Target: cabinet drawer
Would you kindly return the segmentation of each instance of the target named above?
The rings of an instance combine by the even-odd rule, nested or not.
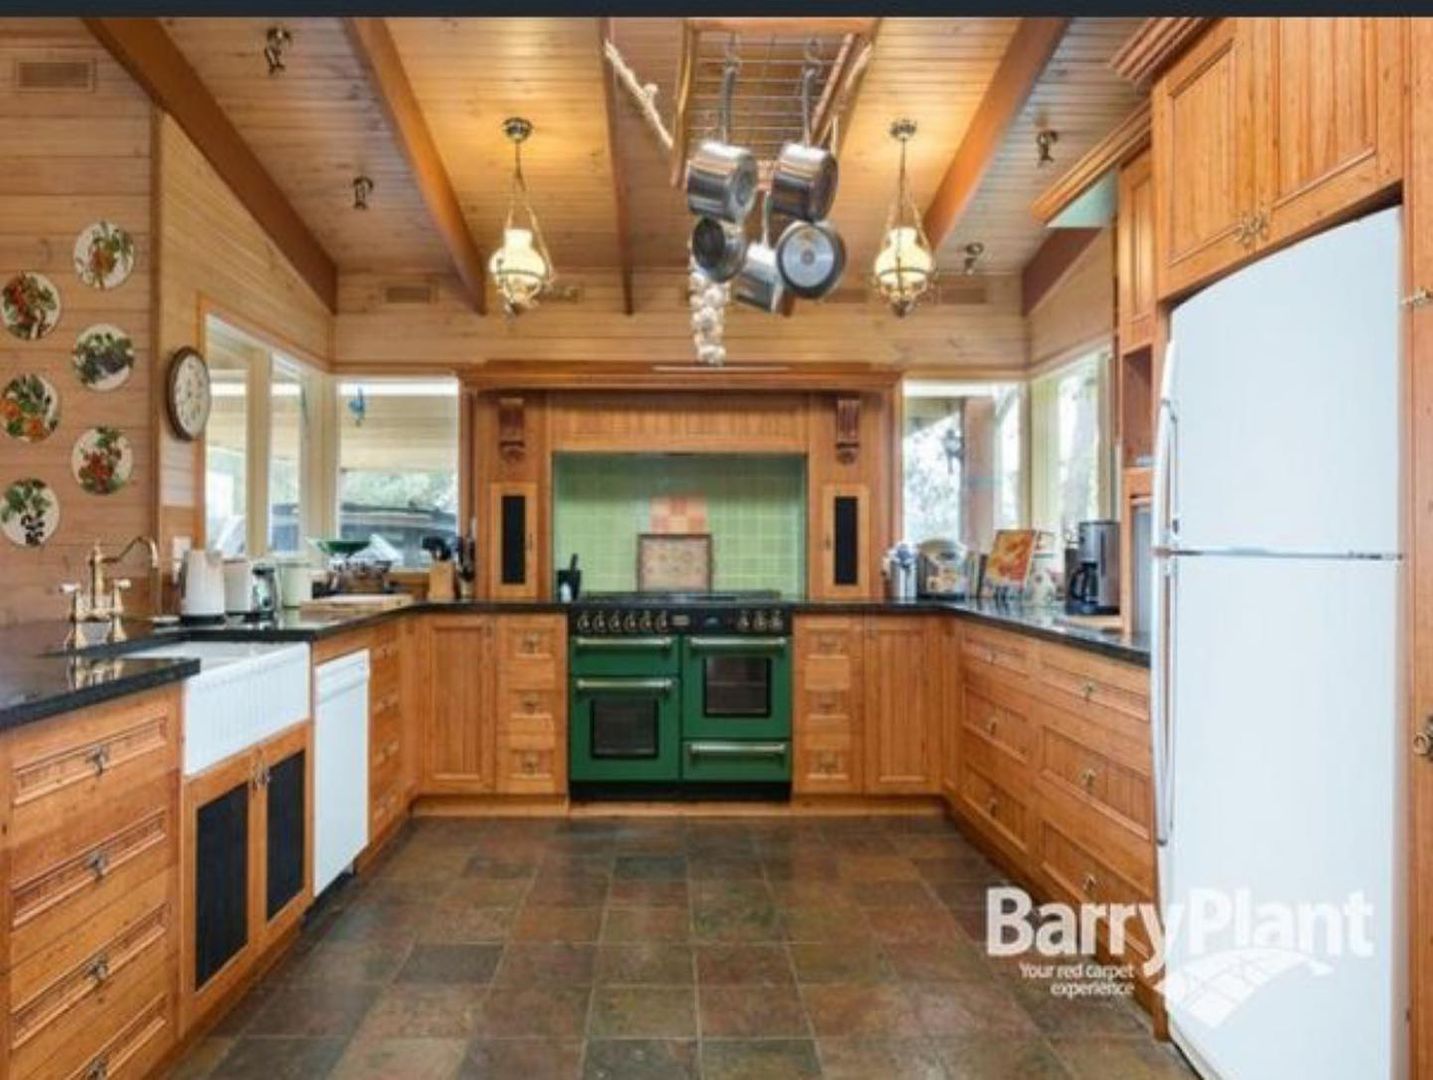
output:
[[[499,706],[497,719],[499,732],[508,731],[532,734],[545,734],[550,738],[555,738],[561,726],[561,718],[564,714],[562,691],[552,690],[505,688],[499,696]]]
[[[797,704],[798,715],[807,720],[821,722],[838,722],[853,725],[856,712],[856,704],[854,695],[849,689],[813,689],[808,683]]]
[[[1093,710],[1100,710],[1133,723],[1147,725],[1149,714],[1148,672],[1139,668],[1110,661],[1079,650],[1046,645],[1041,648],[1039,658],[1039,681],[1047,696],[1062,707],[1084,715],[1091,715]]]
[[[961,637],[961,652],[969,670],[977,672],[986,671],[1003,672],[1019,676],[1027,675],[1033,666],[1034,643],[1021,636],[984,628],[966,628]]]
[[[44,1064],[44,1075],[76,1080],[138,1080],[149,1075],[176,1040],[175,1011],[168,972],[161,966],[140,979],[130,991],[115,1000],[112,1006],[82,1038],[69,1043]]]
[[[397,718],[401,713],[402,697],[400,689],[394,679],[394,685],[387,690],[375,689],[376,684],[370,683],[369,708],[370,722],[375,723],[386,718]]]
[[[67,715],[20,730],[13,737],[9,781],[12,812],[11,844],[18,845],[55,829],[57,825],[111,803],[126,792],[177,769],[178,690],[170,689],[115,706],[109,705]]]
[[[1140,904],[1152,902],[1152,890],[1141,888],[1090,851],[1087,846],[1073,839],[1071,832],[1054,820],[1047,818],[1040,823],[1039,852],[1040,869],[1044,876],[1072,902]],[[1126,924],[1131,936],[1147,956],[1149,940],[1140,919],[1134,918]]]
[[[964,688],[963,724],[974,739],[984,740],[994,747],[1020,761],[1028,760],[1035,740],[1036,723],[1032,717],[1028,704],[1017,694],[1003,693],[997,688],[984,686],[980,680],[968,680]]]
[[[173,797],[175,778],[170,773],[121,795],[77,820],[60,824],[56,831],[17,847],[11,855],[10,890],[11,931],[9,960],[12,966],[86,922],[130,890],[170,868],[176,855]]]
[[[121,998],[158,968],[162,971],[172,966],[173,913],[169,895],[169,875],[165,872],[136,888],[80,928],[31,957],[12,971],[10,1029],[12,1073],[23,1077],[50,1060],[59,1049],[73,1045],[94,1049],[102,1039],[103,1022]]]
[[[403,810],[403,801],[402,794],[396,787],[377,794],[372,794],[370,800],[369,827],[369,845],[382,837],[385,832],[400,816]]]
[[[1040,767],[1045,778],[1073,798],[1084,799],[1142,835],[1148,836],[1152,810],[1150,781],[1148,775],[1130,768],[1069,736],[1053,724],[1047,724],[1043,732]]]
[[[497,620],[498,668],[503,685],[516,688],[533,689],[556,688],[560,684],[565,653],[565,628],[561,617],[544,617],[530,618],[502,617]]]
[[[961,764],[959,799],[974,817],[976,825],[998,845],[1023,855],[1028,851],[1031,819],[1031,810],[1025,800],[1013,793],[1008,787],[986,773],[971,755],[967,754]]]
[[[381,780],[386,784],[401,771],[402,757],[402,749],[401,742],[396,736],[381,742],[373,742],[370,746],[369,773],[371,788]]]
[[[499,733],[497,746],[498,760],[498,791],[515,794],[556,794],[561,792],[562,774],[556,741],[552,736],[509,731]]]
[[[799,792],[853,793],[858,789],[859,781],[856,728],[850,717],[821,717],[798,718],[795,751],[794,788]]]
[[[370,720],[369,735],[369,747],[370,765],[374,764],[382,751],[401,753],[403,730],[401,718],[397,713],[388,712]]]

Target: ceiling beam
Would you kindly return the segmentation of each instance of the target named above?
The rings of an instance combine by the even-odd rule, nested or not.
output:
[[[331,312],[337,308],[337,267],[156,18],[85,18],[87,28],[150,97],[154,104],[174,119],[295,270]]]
[[[606,44],[612,39],[613,27],[611,18],[603,17],[598,20],[598,38],[600,62],[602,69],[609,155],[614,199],[614,217],[624,313],[629,316],[634,314],[633,273],[630,245],[629,219],[625,173],[619,145],[616,92],[615,82],[618,76],[605,62]]]
[[[366,71],[412,172],[415,182],[472,305],[479,314],[486,314],[486,275],[483,255],[471,233],[455,191],[403,66],[395,41],[383,17],[358,17],[344,19],[347,35]]]
[[[932,248],[937,250],[968,208],[999,149],[1010,126],[1019,113],[1060,42],[1071,20],[1067,18],[1046,17],[1021,19],[924,216],[924,228]]]

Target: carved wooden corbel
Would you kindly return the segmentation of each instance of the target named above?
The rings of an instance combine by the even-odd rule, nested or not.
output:
[[[835,452],[838,461],[844,464],[850,464],[856,461],[860,448],[860,424],[861,402],[860,397],[838,397],[835,403],[836,412],[835,425]]]
[[[525,403],[523,397],[499,397],[497,404],[498,449],[501,459],[509,464],[519,462],[526,456]]]

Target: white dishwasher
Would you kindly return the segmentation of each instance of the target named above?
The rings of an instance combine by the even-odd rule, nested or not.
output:
[[[315,698],[314,757],[315,787],[313,892],[315,897],[347,869],[368,841],[369,653],[364,650],[325,663],[315,668]]]

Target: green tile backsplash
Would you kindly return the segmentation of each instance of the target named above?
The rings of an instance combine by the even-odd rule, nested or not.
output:
[[[795,595],[804,594],[806,526],[805,459],[791,456],[703,455],[561,454],[554,459],[554,554],[556,566],[566,566],[573,552],[580,556],[584,592],[635,590],[637,535],[653,531],[653,501],[671,497],[705,502],[707,529],[713,536],[714,589],[772,589]]]

